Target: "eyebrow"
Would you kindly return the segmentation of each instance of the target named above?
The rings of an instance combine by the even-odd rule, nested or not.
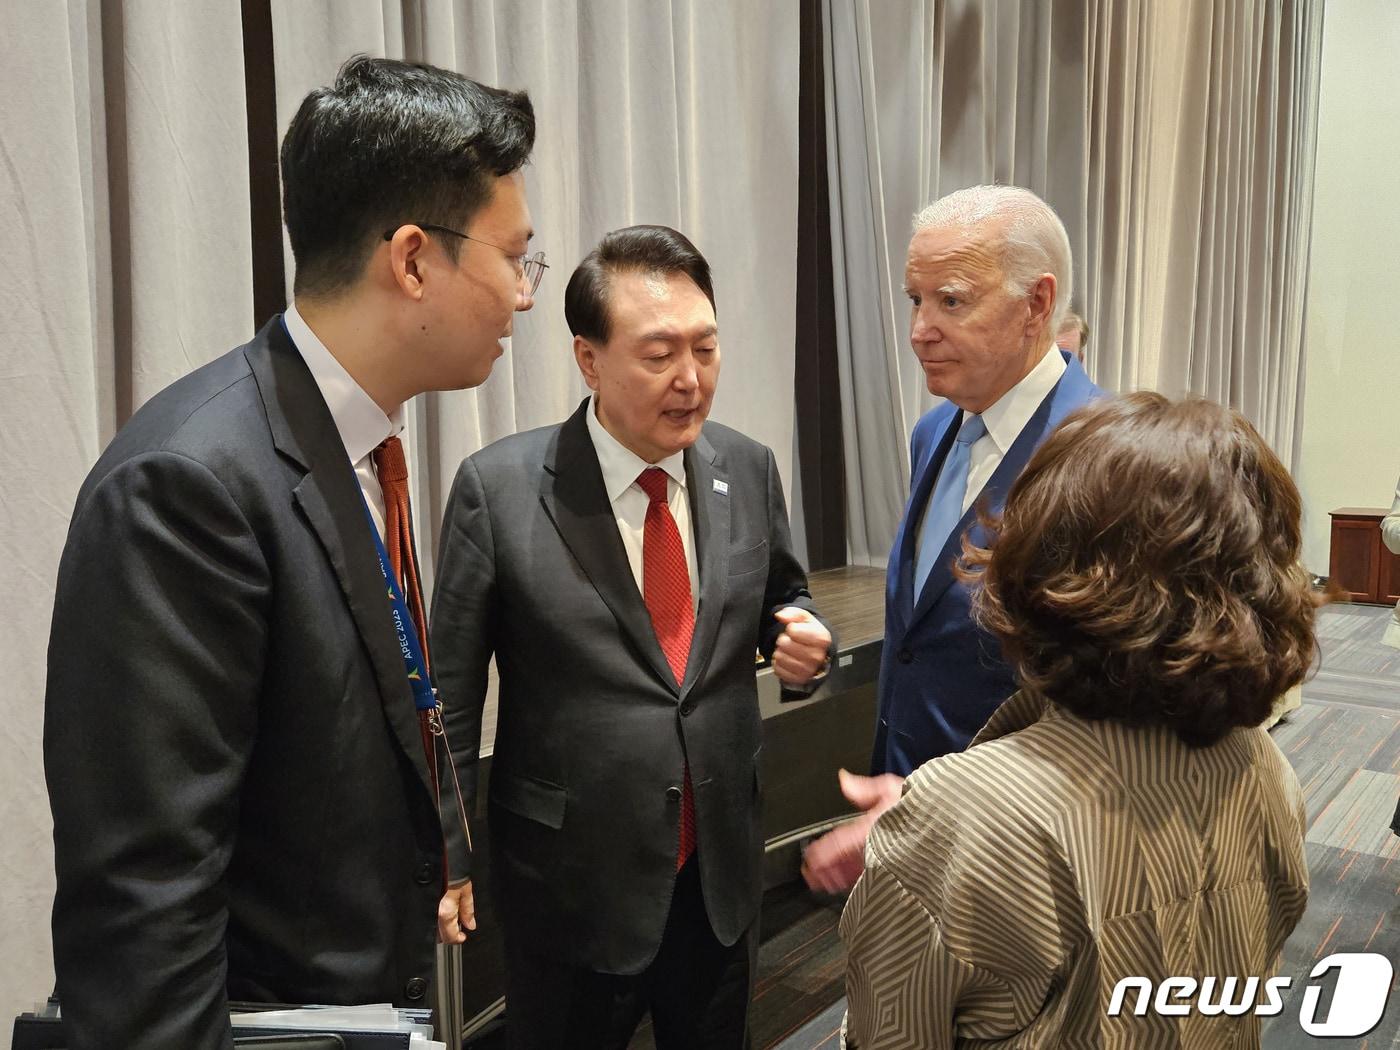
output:
[[[685,338],[685,333],[672,329],[656,329],[644,333],[640,338],[640,342],[675,342]],[[695,338],[702,339],[713,337],[718,333],[717,325],[712,324],[697,332]]]
[[[968,295],[971,291],[971,286],[963,282],[953,281],[947,281],[937,289],[941,293],[945,293],[961,295]]]

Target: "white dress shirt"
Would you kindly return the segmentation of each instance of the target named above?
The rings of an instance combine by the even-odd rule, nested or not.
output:
[[[684,547],[691,588],[692,605],[698,612],[699,582],[683,452],[678,452],[654,464],[647,463],[611,435],[596,417],[596,397],[591,399],[587,413],[587,425],[599,462],[606,491],[638,590],[644,595],[643,578],[643,545],[645,518],[650,499],[635,481],[643,471],[654,465],[667,473],[668,505]]]
[[[1067,364],[1059,348],[1052,346],[1036,366],[1021,381],[981,414],[987,432],[970,448],[968,481],[962,504],[964,514],[972,506],[1026,425],[1067,369]],[[962,425],[968,423],[965,412]]]
[[[382,539],[385,533],[385,513],[383,492],[374,469],[372,451],[388,437],[401,434],[404,428],[402,406],[391,416],[386,415],[370,395],[362,389],[306,323],[293,304],[285,312],[284,319],[288,332],[312,375],[329,409],[376,526]]]
[[[1016,440],[1057,383],[1067,367],[1059,347],[1051,346],[1039,364],[981,415],[981,420],[987,427],[987,433],[973,445],[967,472],[967,490],[963,500],[963,515],[981,493]]]

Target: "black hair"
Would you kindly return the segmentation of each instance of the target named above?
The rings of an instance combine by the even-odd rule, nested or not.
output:
[[[651,274],[685,274],[703,292],[714,309],[715,303],[709,264],[692,242],[676,230],[661,225],[636,225],[605,234],[597,247],[582,260],[572,275],[565,290],[565,315],[571,333],[597,343],[606,343],[610,333],[608,298],[611,274],[622,272],[639,272]]]
[[[457,73],[427,65],[355,55],[342,66],[333,85],[314,90],[303,100],[284,137],[280,153],[284,216],[296,264],[295,289],[298,294],[323,295],[341,291],[359,279],[367,258],[385,230],[406,222],[431,223],[459,230],[491,198],[495,178],[518,170],[527,162],[535,137],[534,111],[527,94],[485,86]],[[445,238],[444,247],[455,260],[459,239]]]

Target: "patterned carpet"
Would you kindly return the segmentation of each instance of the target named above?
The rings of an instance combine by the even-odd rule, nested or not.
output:
[[[1308,909],[1286,947],[1281,973],[1294,978],[1281,1014],[1265,1023],[1264,1046],[1271,1050],[1331,1047],[1400,1048],[1400,997],[1393,997],[1378,1027],[1364,1039],[1322,1039],[1304,1034],[1297,1019],[1309,971],[1318,959],[1338,951],[1372,951],[1400,961],[1400,840],[1388,830],[1400,792],[1400,652],[1378,644],[1391,610],[1376,607],[1343,605],[1324,609],[1318,622],[1323,658],[1316,678],[1304,685],[1304,706],[1273,730],[1276,742],[1292,762],[1306,794],[1309,816],[1308,851],[1312,884]],[[843,957],[835,928],[840,906],[815,901],[794,888],[765,902],[765,940],[760,953],[760,975],[752,1016],[754,1046],[772,1050],[831,1050],[837,1046],[844,1003],[841,993]],[[1325,978],[1318,1016],[1323,1017],[1330,1001],[1332,978]]]
[[[1281,973],[1295,978],[1282,1013],[1265,1027],[1265,1045],[1271,1049],[1350,1045],[1366,1050],[1400,1046],[1400,998],[1393,997],[1378,1027],[1367,1037],[1347,1041],[1318,1039],[1304,1034],[1297,1021],[1303,988],[1315,961],[1336,951],[1375,951],[1400,961],[1400,840],[1388,829],[1400,794],[1400,651],[1378,644],[1391,610],[1376,607],[1341,605],[1324,610],[1318,625],[1324,660],[1316,678],[1304,686],[1305,705],[1274,730],[1275,740],[1294,766],[1307,799],[1309,817],[1308,848],[1311,888],[1308,910],[1287,945]],[[1325,1007],[1331,987],[1322,996]]]

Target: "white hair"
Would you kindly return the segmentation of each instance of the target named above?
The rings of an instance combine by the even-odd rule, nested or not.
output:
[[[1072,294],[1072,252],[1064,225],[1053,209],[1033,192],[1021,187],[1005,185],[978,185],[953,192],[928,204],[916,214],[913,225],[914,232],[930,228],[970,229],[991,222],[997,227],[993,232],[998,237],[1006,292],[1017,297],[1026,297],[1043,274],[1052,274],[1056,281],[1055,304],[1047,327],[1052,340],[1068,312]]]

